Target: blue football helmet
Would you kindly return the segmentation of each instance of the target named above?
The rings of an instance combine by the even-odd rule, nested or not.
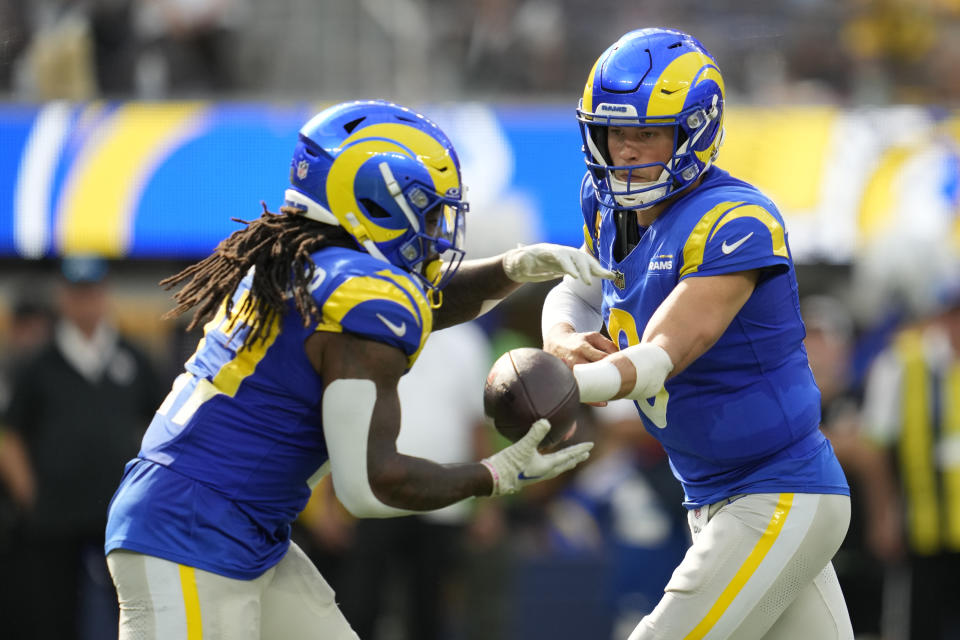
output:
[[[583,150],[599,201],[619,209],[643,209],[672,196],[695,182],[716,158],[723,138],[724,82],[720,71],[712,56],[698,40],[680,31],[656,28],[631,31],[624,35],[601,55],[590,71],[577,113],[584,145]],[[674,128],[674,153],[666,163],[612,166],[607,146],[607,129],[611,127],[642,127],[665,126]],[[656,181],[634,180],[635,170],[658,166],[663,170]]]
[[[342,103],[318,113],[301,128],[291,164],[290,187],[285,192],[285,203],[307,218],[342,227],[372,256],[406,270],[419,277],[427,288],[438,292],[455,273],[463,257],[464,215],[469,207],[465,200],[458,156],[446,135],[431,121],[412,110],[383,100]]]

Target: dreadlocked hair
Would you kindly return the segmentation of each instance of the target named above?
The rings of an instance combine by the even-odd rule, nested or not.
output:
[[[271,213],[263,202],[263,212],[257,220],[231,219],[246,226],[220,242],[211,255],[159,283],[166,291],[186,283],[173,297],[178,305],[163,315],[165,319],[175,318],[196,306],[196,312],[185,330],[190,331],[214,316],[222,303],[226,305],[226,316],[233,317],[228,332],[238,320],[250,328],[240,349],[251,348],[257,341],[266,342],[271,326],[287,312],[286,297],[291,295],[305,327],[320,318],[320,312],[308,288],[316,267],[310,254],[326,246],[356,247],[355,241],[343,228],[314,221],[301,216],[295,208],[282,206],[279,214]],[[237,287],[252,266],[256,268],[248,295],[244,296],[237,314],[232,316],[233,296]]]

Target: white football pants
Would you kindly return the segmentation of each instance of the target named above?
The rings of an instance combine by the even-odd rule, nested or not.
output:
[[[333,590],[298,546],[291,543],[289,550],[278,564],[254,580],[237,580],[151,556],[124,550],[113,550],[107,557],[107,563],[117,590],[120,606],[119,640],[359,640],[335,603]]]
[[[845,536],[850,519],[850,502],[847,496],[819,494],[745,494],[688,512],[688,519],[694,542],[666,585],[664,597],[631,633],[628,640],[854,640],[848,612],[831,560]]]

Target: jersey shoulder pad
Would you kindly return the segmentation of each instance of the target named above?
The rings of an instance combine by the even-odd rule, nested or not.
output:
[[[432,329],[432,310],[423,289],[410,273],[358,251],[344,250],[347,255],[327,255],[317,260],[327,250],[315,255],[316,270],[311,292],[321,312],[321,318],[315,327],[316,331],[346,332],[395,346],[407,354],[410,367],[415,361]]]
[[[680,278],[696,274],[713,275],[781,265],[790,265],[790,256],[783,219],[771,201],[752,188],[716,188],[705,191],[700,198],[692,198],[685,204],[691,229],[686,238],[682,251],[682,262],[679,274]]]

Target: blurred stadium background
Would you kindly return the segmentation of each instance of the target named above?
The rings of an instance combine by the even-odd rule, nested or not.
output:
[[[6,347],[12,307],[25,295],[44,295],[62,255],[96,253],[111,259],[116,320],[168,369],[182,356],[174,323],[159,320],[170,299],[155,282],[208,252],[243,219],[259,216],[261,201],[275,211],[281,200],[297,128],[313,113],[332,101],[382,96],[418,108],[443,126],[460,151],[472,206],[467,243],[472,257],[492,254],[521,242],[547,241],[578,245],[582,238],[576,197],[583,164],[574,108],[594,58],[625,31],[644,26],[674,26],[696,35],[715,55],[727,80],[727,138],[717,164],[765,190],[782,207],[800,277],[801,295],[830,294],[853,318],[858,335],[873,336],[892,316],[915,316],[933,309],[938,288],[958,273],[956,258],[960,245],[960,0],[646,0],[642,3],[584,0],[0,0],[0,350]],[[484,325],[499,345],[538,342],[538,304],[546,289],[533,286]],[[523,583],[547,590],[542,607],[572,597],[550,592],[551,576],[535,565]],[[589,576],[597,565],[577,559],[571,572]],[[866,346],[858,364],[862,373],[876,349]],[[598,603],[597,620],[608,612]]]

